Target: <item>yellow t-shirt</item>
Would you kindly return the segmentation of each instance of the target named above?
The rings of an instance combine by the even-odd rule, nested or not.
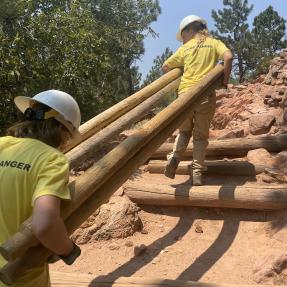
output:
[[[4,243],[7,239],[17,231],[22,222],[32,215],[34,201],[39,197],[45,195],[53,195],[65,200],[70,199],[70,194],[68,188],[69,165],[65,155],[53,148],[37,140],[25,138],[17,138],[8,136],[0,138],[0,245]],[[27,272],[11,286],[18,287],[45,287],[50,286],[49,279],[48,265],[32,269]],[[7,263],[0,255],[0,268]],[[0,287],[7,286],[0,282]]]
[[[179,94],[188,90],[192,86],[199,82],[206,74],[214,68],[217,63],[219,59],[222,59],[223,53],[229,49],[219,40],[213,38],[207,37],[205,41],[196,49],[198,43],[198,39],[192,39],[183,45],[169,58],[164,63],[171,69],[179,67],[184,67],[184,71],[179,88]]]

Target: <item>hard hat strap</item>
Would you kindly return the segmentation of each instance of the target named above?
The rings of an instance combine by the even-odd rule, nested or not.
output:
[[[51,109],[48,111],[46,111],[42,109],[34,109],[30,107],[31,108],[27,108],[24,113],[25,119],[30,120],[45,120],[51,118],[56,118],[59,114],[58,112],[52,109]]]

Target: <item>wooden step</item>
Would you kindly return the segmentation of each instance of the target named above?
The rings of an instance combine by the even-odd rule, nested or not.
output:
[[[266,185],[262,186],[258,185],[250,186],[220,186],[216,185],[212,186],[193,186],[186,184],[163,185],[155,184],[130,183],[124,186],[124,193],[134,202],[140,204],[163,206],[193,206],[208,207],[231,208],[251,209],[260,210],[277,210],[287,208],[287,185],[275,186]]]
[[[262,165],[255,165],[247,161],[233,161],[219,160],[217,161],[207,161],[205,162],[207,169],[206,174],[224,175],[249,176],[253,176],[264,172],[265,167],[262,162]],[[163,173],[166,165],[168,161],[155,160],[151,160],[153,161],[149,161],[148,168],[149,173]],[[176,174],[186,175],[190,174],[190,162],[185,161],[180,163],[176,171]]]

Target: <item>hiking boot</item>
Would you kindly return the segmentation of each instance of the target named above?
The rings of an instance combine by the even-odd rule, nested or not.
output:
[[[202,184],[202,173],[199,171],[193,170],[192,174],[193,174],[192,178],[193,186],[201,186]]]
[[[176,169],[177,169],[179,162],[179,160],[177,158],[173,157],[171,157],[168,161],[165,167],[164,174],[167,177],[173,179],[175,178]]]

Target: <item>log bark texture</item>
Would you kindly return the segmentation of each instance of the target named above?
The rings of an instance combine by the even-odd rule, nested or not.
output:
[[[270,152],[279,152],[287,149],[287,135],[281,135],[277,136],[269,136],[253,138],[243,138],[222,140],[218,140],[210,141],[207,150],[207,156],[215,157],[220,156],[240,156],[238,157],[246,156],[249,151],[254,149],[263,148],[267,149]],[[172,143],[165,143],[152,155],[151,159],[166,159],[166,155],[172,151],[173,145]],[[191,142],[187,148],[186,152],[184,154],[184,158],[192,158],[193,146]]]
[[[224,175],[229,176],[229,175],[244,176],[253,176],[264,172],[265,166],[263,165],[255,165],[247,161],[231,161],[220,160],[216,161],[204,161],[207,168],[206,174]],[[153,160],[148,162],[148,171],[151,173],[163,173],[166,165],[168,161]],[[175,174],[187,175],[191,174],[190,173],[190,168],[191,162],[180,162]]]
[[[65,148],[65,152],[70,150],[81,142],[87,139],[107,126],[114,121],[141,103],[160,90],[173,81],[180,77],[182,73],[181,69],[173,69],[149,85],[132,95],[126,98],[88,121],[80,126],[79,130],[82,138],[76,139],[68,144]]]
[[[217,66],[214,70],[209,73],[205,78],[186,94],[185,99],[176,100],[156,116],[144,125],[135,133],[122,142],[93,166],[89,169],[72,184],[70,184],[73,199],[71,203],[64,206],[62,211],[68,230],[71,232],[99,207],[103,202],[107,201],[114,191],[127,180],[134,170],[147,160],[150,156],[185,119],[188,115],[197,98],[204,93],[209,93],[216,88],[221,85],[223,77],[223,66]],[[10,258],[15,258],[29,247],[29,242],[34,240],[30,229],[24,226],[22,232],[24,236],[31,239],[20,242],[13,241],[13,237],[4,244],[1,248],[1,254],[3,254],[3,250],[9,246],[9,252],[5,254]],[[25,255],[16,262],[11,261],[7,263],[5,267],[0,270],[0,280],[7,279],[13,281],[20,275],[19,268],[23,271],[23,267],[20,263],[29,261],[29,255]],[[38,253],[42,255],[37,257],[39,263],[44,262],[50,254],[43,255],[44,246],[38,245]],[[25,245],[21,244],[25,241]]]
[[[174,206],[193,206],[208,207],[231,208],[262,210],[279,210],[287,207],[287,186],[220,186],[192,186],[185,184],[172,185],[142,184],[129,184],[124,187],[124,193],[134,202],[140,204]]]
[[[59,287],[57,286],[66,287],[165,287],[163,286],[170,287],[240,287],[266,287],[272,285],[246,285],[242,284],[238,285],[228,284],[221,284],[205,283],[188,281],[176,280],[153,278],[127,277],[113,278],[108,278],[102,279],[98,278],[98,280],[95,275],[77,274],[57,272],[51,272],[51,279],[52,287]]]
[[[174,91],[178,88],[181,79],[177,79],[169,84],[158,92],[153,95],[148,99],[141,103],[133,109],[117,119],[112,123],[102,130],[89,138],[67,153],[66,156],[68,157],[71,169],[80,164],[85,160],[93,155],[97,151],[107,142],[134,123],[141,119],[153,108],[158,104],[167,93]]]

